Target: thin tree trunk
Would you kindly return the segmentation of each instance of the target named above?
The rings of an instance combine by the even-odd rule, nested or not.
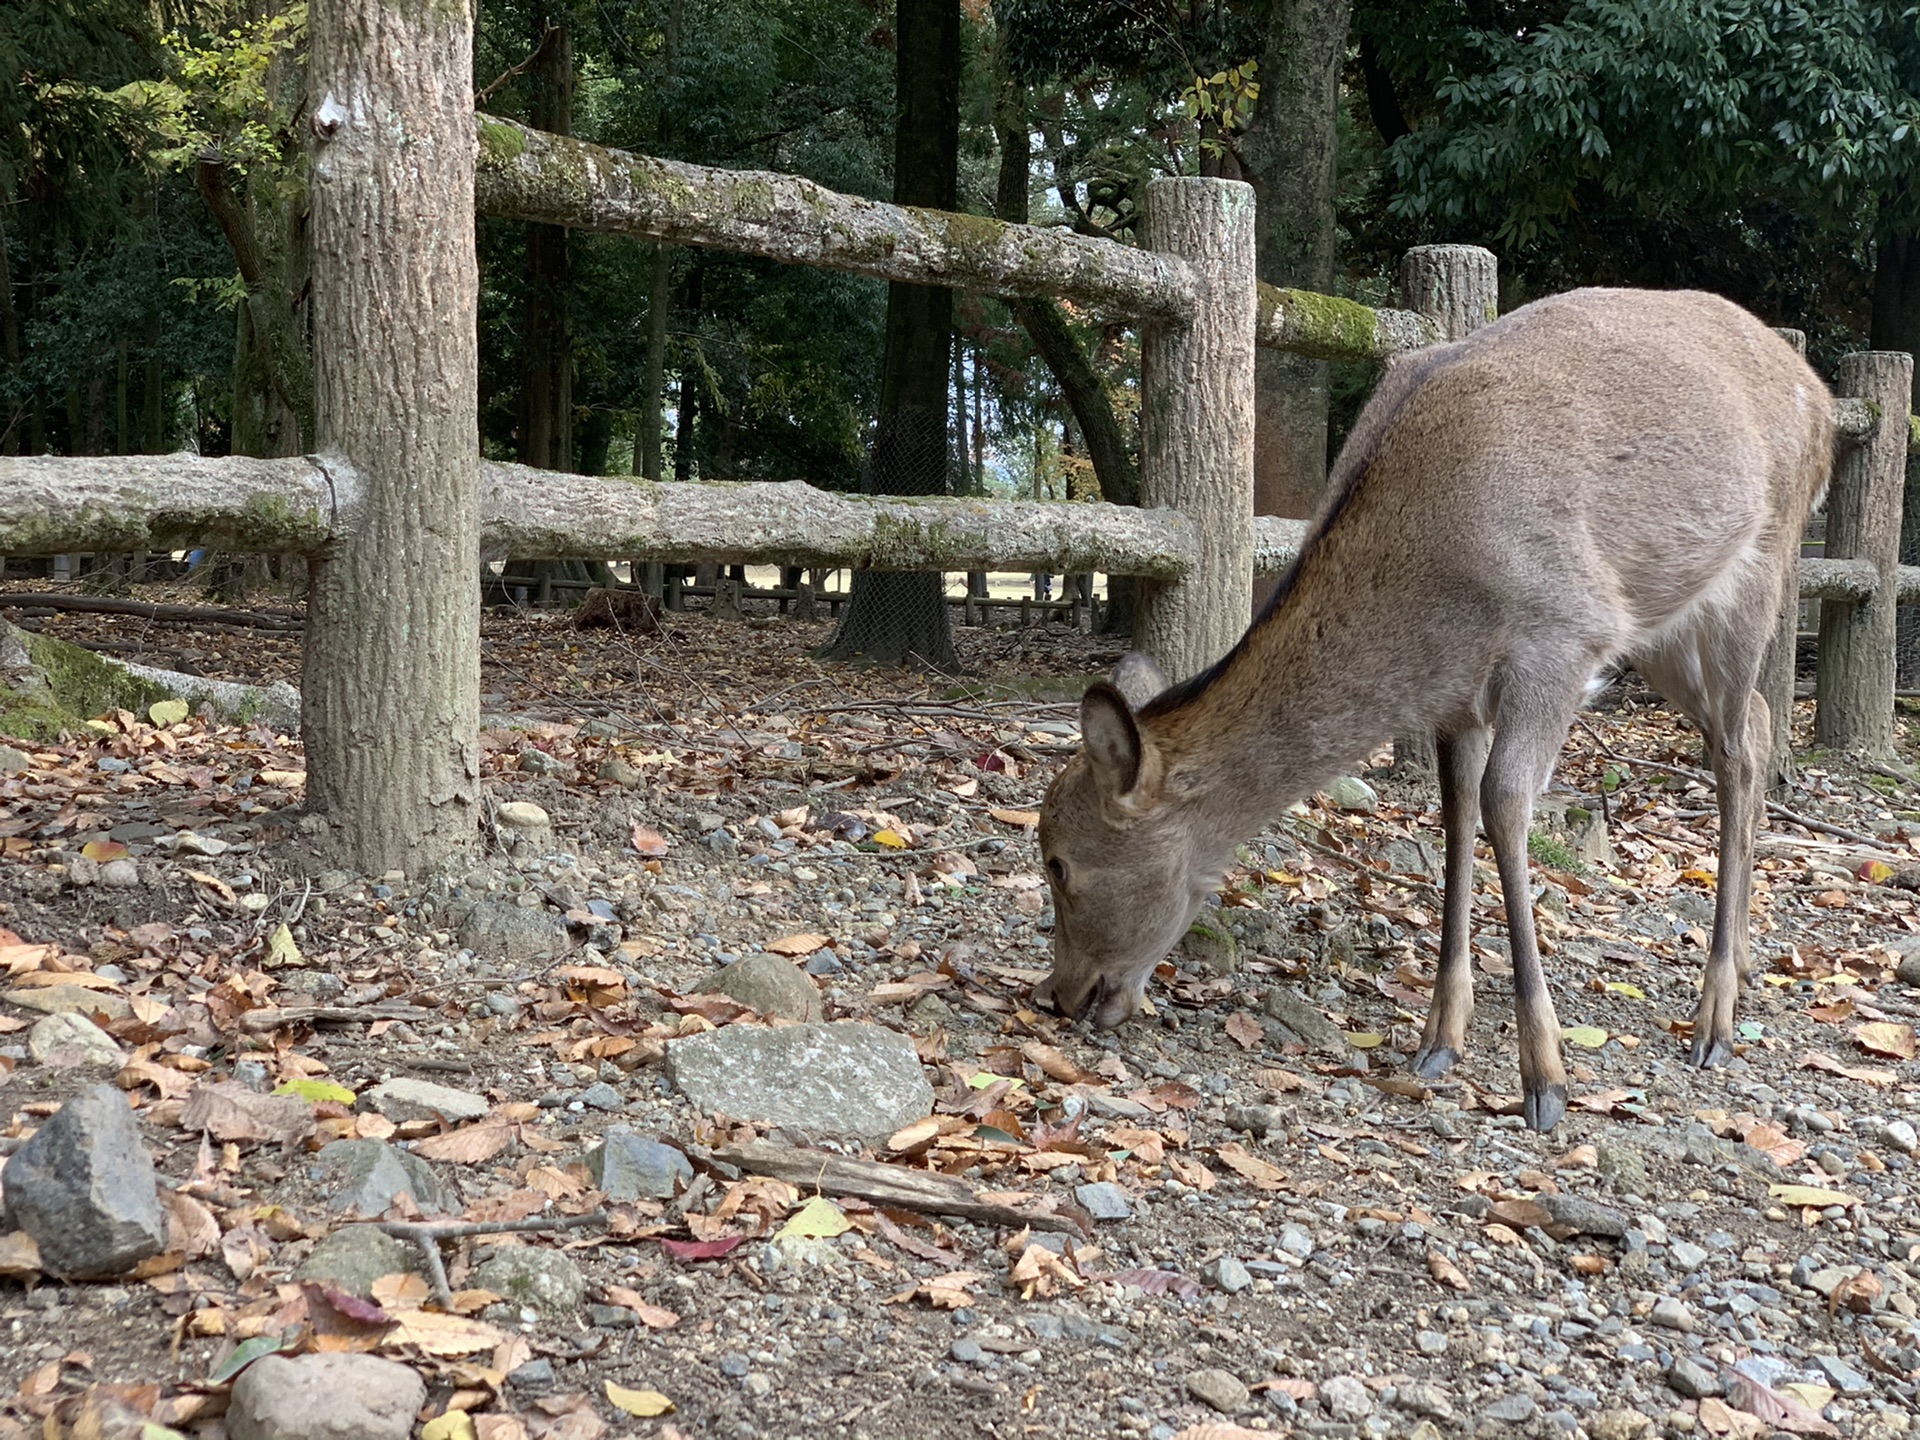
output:
[[[5,411],[0,413],[0,454],[17,455],[22,451],[27,408],[22,373],[21,329],[18,312],[13,302],[13,283],[4,217],[0,219],[0,358],[5,362],[7,374],[7,398]]]
[[[650,282],[648,343],[645,356],[642,405],[640,410],[633,473],[655,480],[662,478],[662,445],[665,396],[665,363],[674,247],[657,241],[653,248]],[[677,78],[684,0],[671,0],[663,34],[662,83],[666,94],[660,109],[655,154],[672,156],[675,126],[674,84]]]
[[[1920,233],[1905,231],[1883,237],[1877,247],[1871,315],[1871,349],[1878,351],[1903,351],[1913,354],[1920,365]],[[1904,606],[1899,608],[1896,639],[1897,683],[1903,689],[1920,688],[1920,606]],[[1906,564],[1920,563],[1920,457],[1908,456],[1901,529],[1900,560]]]
[[[1260,92],[1254,117],[1237,147],[1244,178],[1255,187],[1258,275],[1266,283],[1325,293],[1333,288],[1335,253],[1334,195],[1339,85],[1345,58],[1351,0],[1273,0],[1259,66]],[[1255,513],[1296,517],[1310,516],[1319,501],[1326,479],[1328,364],[1264,348],[1256,358]],[[1274,581],[1255,583],[1253,606],[1262,607]]]
[[[477,329],[478,276],[473,223],[472,11],[466,2],[393,6],[378,0],[325,0],[312,10],[312,92],[334,97],[338,128],[322,129],[311,189],[319,450],[342,453],[367,489],[366,515],[352,543],[313,563],[302,695],[309,808],[332,823],[324,842],[344,867],[366,874],[424,871],[470,851],[478,834],[479,552]]]
[[[881,401],[869,469],[868,490],[885,494],[940,494],[948,490],[948,361],[953,325],[953,294],[947,288],[896,283],[889,285]],[[895,131],[893,197],[897,203],[952,210],[957,207],[960,59],[960,0],[897,0]],[[878,572],[857,573],[840,629],[824,653],[839,660],[862,656],[878,664],[914,663],[941,670],[958,669],[940,573]]]

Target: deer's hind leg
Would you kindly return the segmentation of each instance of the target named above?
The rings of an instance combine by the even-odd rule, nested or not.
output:
[[[1478,726],[1437,742],[1437,753],[1442,815],[1446,843],[1441,950],[1433,1000],[1419,1049],[1412,1062],[1413,1073],[1428,1079],[1439,1078],[1465,1052],[1467,1031],[1473,1008],[1470,950],[1470,926],[1474,843],[1480,815],[1480,787],[1489,752],[1490,730]]]
[[[1588,672],[1583,671],[1563,684],[1535,681],[1509,682],[1501,698],[1494,736],[1480,790],[1485,828],[1496,857],[1510,939],[1524,1119],[1535,1131],[1550,1131],[1565,1114],[1569,1087],[1561,1055],[1559,1024],[1540,962],[1532,903],[1528,840],[1533,800],[1547,782],[1571,724]]]
[[[1696,1012],[1690,1056],[1695,1065],[1713,1068],[1732,1059],[1737,998],[1749,971],[1753,850],[1765,810],[1765,768],[1770,746],[1770,712],[1766,700],[1754,689],[1766,636],[1747,633],[1751,628],[1729,623],[1719,628],[1703,625],[1699,633],[1677,640],[1638,667],[1655,689],[1691,715],[1702,727],[1716,781],[1720,828],[1715,920],[1700,1004]],[[1763,603],[1750,613],[1768,613]],[[1748,613],[1743,605],[1731,613]]]

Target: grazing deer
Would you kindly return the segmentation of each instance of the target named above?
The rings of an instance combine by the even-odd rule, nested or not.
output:
[[[1796,582],[1799,537],[1830,473],[1833,403],[1821,380],[1780,338],[1740,308],[1706,293],[1584,289],[1532,303],[1459,342],[1419,351],[1389,366],[1344,448],[1296,563],[1239,644],[1211,669],[1169,689],[1146,658],[1133,655],[1082,701],[1083,748],[1050,786],[1038,833],[1055,906],[1054,967],[1035,995],[1064,1014],[1113,1028],[1137,1011],[1150,973],[1186,931],[1241,840],[1390,735],[1435,733],[1446,853],[1441,953],[1433,1001],[1413,1071],[1437,1078],[1463,1053],[1472,1008],[1469,941],[1474,836],[1483,817],[1507,905],[1526,1123],[1544,1132],[1564,1115],[1567,1093],[1557,1017],[1540,968],[1528,879],[1528,823],[1579,705],[1600,676],[1625,661],[1702,726],[1719,788],[1719,902],[1692,1041],[1692,1061],[1710,1067],[1730,1058],[1737,995],[1748,965],[1752,841],[1763,818],[1769,708],[1754,688],[1786,586]]]

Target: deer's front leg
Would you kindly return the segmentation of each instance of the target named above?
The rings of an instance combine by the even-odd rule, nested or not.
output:
[[[1420,1046],[1412,1061],[1413,1072],[1426,1080],[1440,1077],[1464,1054],[1473,1006],[1470,949],[1470,925],[1474,842],[1480,814],[1479,789],[1488,754],[1490,731],[1482,727],[1437,742],[1437,755],[1445,845],[1443,915],[1440,960],[1429,1014]]]
[[[1529,1129],[1550,1131],[1565,1114],[1569,1090],[1560,1050],[1560,1029],[1540,961],[1533,913],[1527,842],[1534,792],[1549,774],[1567,725],[1565,718],[1555,726],[1548,720],[1503,709],[1498,733],[1488,761],[1481,794],[1487,830],[1496,857],[1510,937],[1524,1117]]]

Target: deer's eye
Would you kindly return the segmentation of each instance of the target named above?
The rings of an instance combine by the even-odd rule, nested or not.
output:
[[[1068,868],[1065,861],[1056,855],[1048,859],[1046,863],[1047,873],[1057,892],[1063,892],[1067,889],[1068,875]]]

